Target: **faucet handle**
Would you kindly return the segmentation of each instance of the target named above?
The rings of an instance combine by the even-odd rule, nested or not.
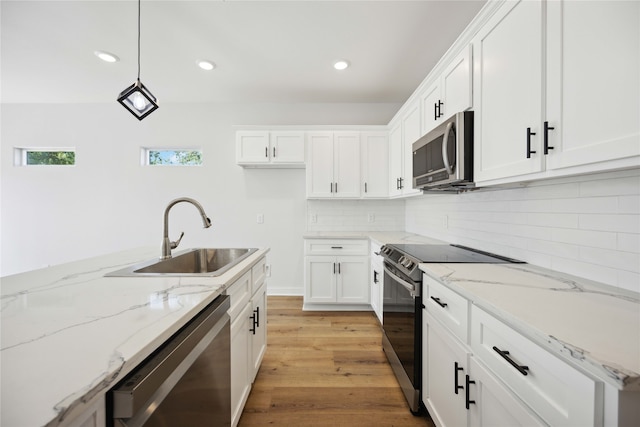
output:
[[[184,232],[181,232],[180,236],[176,241],[172,242],[170,242],[171,248],[172,249],[176,249],[180,243],[182,238],[183,238],[184,234]]]

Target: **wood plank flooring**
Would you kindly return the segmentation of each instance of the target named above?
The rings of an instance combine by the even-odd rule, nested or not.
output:
[[[239,423],[239,427],[267,426],[373,426],[400,427],[409,426],[434,427],[432,421],[426,417],[414,417],[410,411],[381,346],[381,332],[374,314],[370,312],[302,312],[302,297],[285,297],[269,296],[267,305],[268,348]]]

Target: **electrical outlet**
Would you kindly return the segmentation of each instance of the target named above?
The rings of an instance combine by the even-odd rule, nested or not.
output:
[[[260,224],[264,223],[264,215],[262,213],[258,213],[260,214],[257,214],[257,223]]]
[[[368,216],[368,222],[371,223],[375,222],[375,214],[371,213],[369,213]]]
[[[265,273],[266,277],[270,277],[271,275],[271,268],[270,264],[266,264],[265,267]]]
[[[317,215],[316,213],[312,213],[311,216],[311,223],[317,223]]]

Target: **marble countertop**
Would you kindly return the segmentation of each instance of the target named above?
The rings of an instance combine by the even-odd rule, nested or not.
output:
[[[419,265],[425,273],[462,295],[552,353],[621,390],[640,390],[640,295],[635,293],[527,264],[441,264],[430,263]]]
[[[8,426],[54,426],[77,416],[215,298],[267,253],[269,249],[261,249],[219,277],[102,277],[106,273],[159,256],[159,248],[143,248],[98,257],[1,278],[0,356],[1,406],[0,424]]]
[[[411,243],[434,244],[449,244],[440,240],[407,232],[397,231],[362,231],[358,232],[338,231],[319,231],[317,232],[306,232],[302,238],[309,239],[371,239],[375,241],[379,244],[392,244]]]

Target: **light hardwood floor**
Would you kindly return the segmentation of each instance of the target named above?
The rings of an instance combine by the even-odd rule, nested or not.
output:
[[[270,296],[267,303],[268,348],[239,423],[239,427],[265,426],[395,426],[434,426],[430,419],[412,415],[381,347],[381,332],[374,314],[369,312],[302,312],[302,297],[282,297]]]

